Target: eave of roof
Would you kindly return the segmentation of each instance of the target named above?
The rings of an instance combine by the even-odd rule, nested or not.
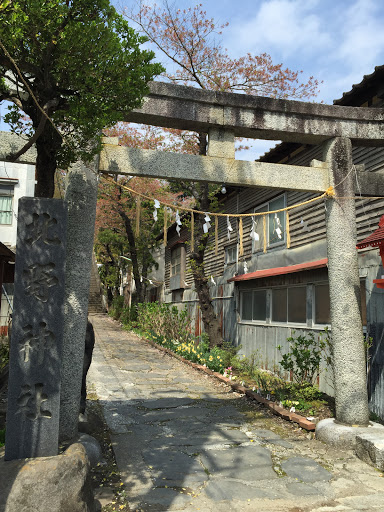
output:
[[[379,227],[378,229],[366,238],[357,244],[356,246],[358,249],[362,249],[368,247],[377,247],[382,244],[384,244],[384,227]]]
[[[14,252],[7,247],[7,246],[0,242],[0,257],[4,257],[5,260],[14,262],[15,260],[15,256]]]
[[[326,267],[329,259],[325,258],[320,260],[282,267],[278,267],[269,269],[260,270],[253,272],[232,277],[227,282],[239,282],[256,279],[275,276],[282,275],[320,268]]]

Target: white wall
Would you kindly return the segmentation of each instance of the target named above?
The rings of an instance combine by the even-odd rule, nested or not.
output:
[[[22,197],[34,197],[35,179],[35,165],[15,163],[0,161],[0,180],[1,184],[10,184],[15,183],[14,187],[13,210],[13,217],[11,225],[0,225],[0,241],[4,244],[14,247],[16,246],[17,222],[18,200]],[[16,182],[12,180],[18,180]]]

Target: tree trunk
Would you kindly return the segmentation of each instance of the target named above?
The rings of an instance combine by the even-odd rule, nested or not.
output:
[[[136,289],[136,297],[132,294],[132,299],[137,303],[141,303],[145,301],[146,287],[146,283],[141,281],[139,269],[138,257],[134,233],[132,227],[130,220],[126,213],[122,209],[118,209],[118,212],[124,222],[126,232],[128,240],[130,257],[131,257],[133,277],[134,277]]]
[[[191,267],[193,268],[192,273],[194,280],[195,288],[198,296],[204,329],[209,338],[209,347],[212,348],[216,346],[221,347],[223,344],[222,331],[220,323],[218,320],[214,310],[210,295],[210,292],[207,278],[204,274],[203,260],[197,257],[191,255]]]
[[[195,247],[198,249],[190,254],[191,271],[194,279],[195,287],[199,301],[204,329],[209,338],[209,347],[222,346],[223,342],[222,331],[220,323],[215,313],[210,294],[208,279],[205,275],[204,266],[204,258],[209,236],[204,234],[203,227],[204,220],[201,217],[196,225],[196,236]],[[197,195],[198,209],[208,212],[210,204],[208,184],[202,184]],[[206,138],[205,134],[199,134],[200,154],[206,154]]]
[[[53,197],[55,189],[54,177],[57,166],[56,152],[61,146],[61,139],[58,133],[54,129],[51,124],[47,121],[44,131],[36,141],[37,158],[36,159],[36,177],[37,183],[35,189],[35,197],[45,197],[49,198]]]

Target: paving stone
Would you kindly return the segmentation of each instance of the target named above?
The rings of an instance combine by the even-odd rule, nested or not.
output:
[[[148,409],[158,409],[175,408],[191,404],[193,401],[192,399],[184,398],[162,398],[157,400],[147,401],[143,403],[143,406]]]
[[[247,501],[251,499],[260,498],[276,499],[280,497],[278,493],[273,490],[273,486],[269,490],[267,486],[263,489],[257,487],[233,480],[220,478],[220,480],[217,479],[209,481],[205,489],[207,496],[216,502],[231,500]]]
[[[221,450],[212,450],[203,452],[200,457],[203,465],[210,474],[226,478],[235,478],[247,481],[254,481],[278,478],[272,467],[272,462],[270,452],[265,448],[258,446],[248,446],[244,447],[240,446],[231,449]]]
[[[282,447],[288,449],[293,449],[293,445],[287,441],[280,439],[267,439],[264,441],[266,441],[274,445]]]
[[[156,485],[164,484],[169,486],[196,487],[204,484],[208,477],[205,471],[196,458],[185,454],[180,451],[165,449],[155,449],[157,450],[147,449],[143,451],[143,459],[151,470],[151,476]]]
[[[294,482],[293,483],[289,483],[286,487],[288,492],[293,495],[297,496],[301,496],[318,495],[322,493],[315,487],[302,482]]]
[[[167,410],[163,411],[152,411],[148,413],[144,414],[142,418],[144,422],[162,421],[166,421],[178,418],[197,418],[207,423],[211,421],[208,416],[210,411],[208,408],[198,407],[186,407],[180,408]]]
[[[250,430],[254,436],[260,437],[267,440],[276,440],[281,439],[281,437],[273,431],[265,429],[250,429]]]
[[[156,512],[174,510],[183,507],[191,502],[192,497],[188,495],[169,488],[156,488],[141,496],[139,495],[131,502],[135,503],[137,508],[145,511],[150,510]]]
[[[284,472],[289,476],[295,478],[304,482],[311,483],[322,481],[327,481],[332,478],[332,474],[315,461],[311,459],[304,457],[293,457],[283,462],[281,466]]]
[[[175,434],[171,437],[163,437],[159,439],[152,440],[149,444],[150,448],[161,448],[165,446],[191,446],[195,448],[191,453],[195,453],[197,449],[203,449],[211,445],[232,445],[244,443],[248,441],[247,435],[237,430],[232,431],[208,431],[204,436],[204,433],[197,435],[189,435],[188,432]]]
[[[223,406],[218,408],[212,415],[214,419],[218,418],[222,419],[231,418],[243,418],[242,414],[238,409],[231,405],[227,405],[229,406]]]

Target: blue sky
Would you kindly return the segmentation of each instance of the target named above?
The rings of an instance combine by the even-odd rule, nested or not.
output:
[[[202,4],[209,16],[220,22],[230,22],[229,26],[223,31],[223,44],[231,57],[239,57],[249,52],[255,54],[266,52],[270,54],[274,62],[281,63],[294,70],[304,70],[303,79],[312,75],[323,81],[320,93],[315,101],[322,101],[329,103],[342,96],[342,92],[349,91],[354,83],[359,83],[365,74],[373,73],[375,65],[384,64],[384,2],[379,0],[207,0]],[[125,6],[129,8],[134,6],[135,0],[112,0],[116,7]],[[177,7],[181,8],[197,5],[198,1],[178,0]],[[258,154],[270,144],[264,142],[258,144]],[[1,115],[5,111],[1,107]]]

